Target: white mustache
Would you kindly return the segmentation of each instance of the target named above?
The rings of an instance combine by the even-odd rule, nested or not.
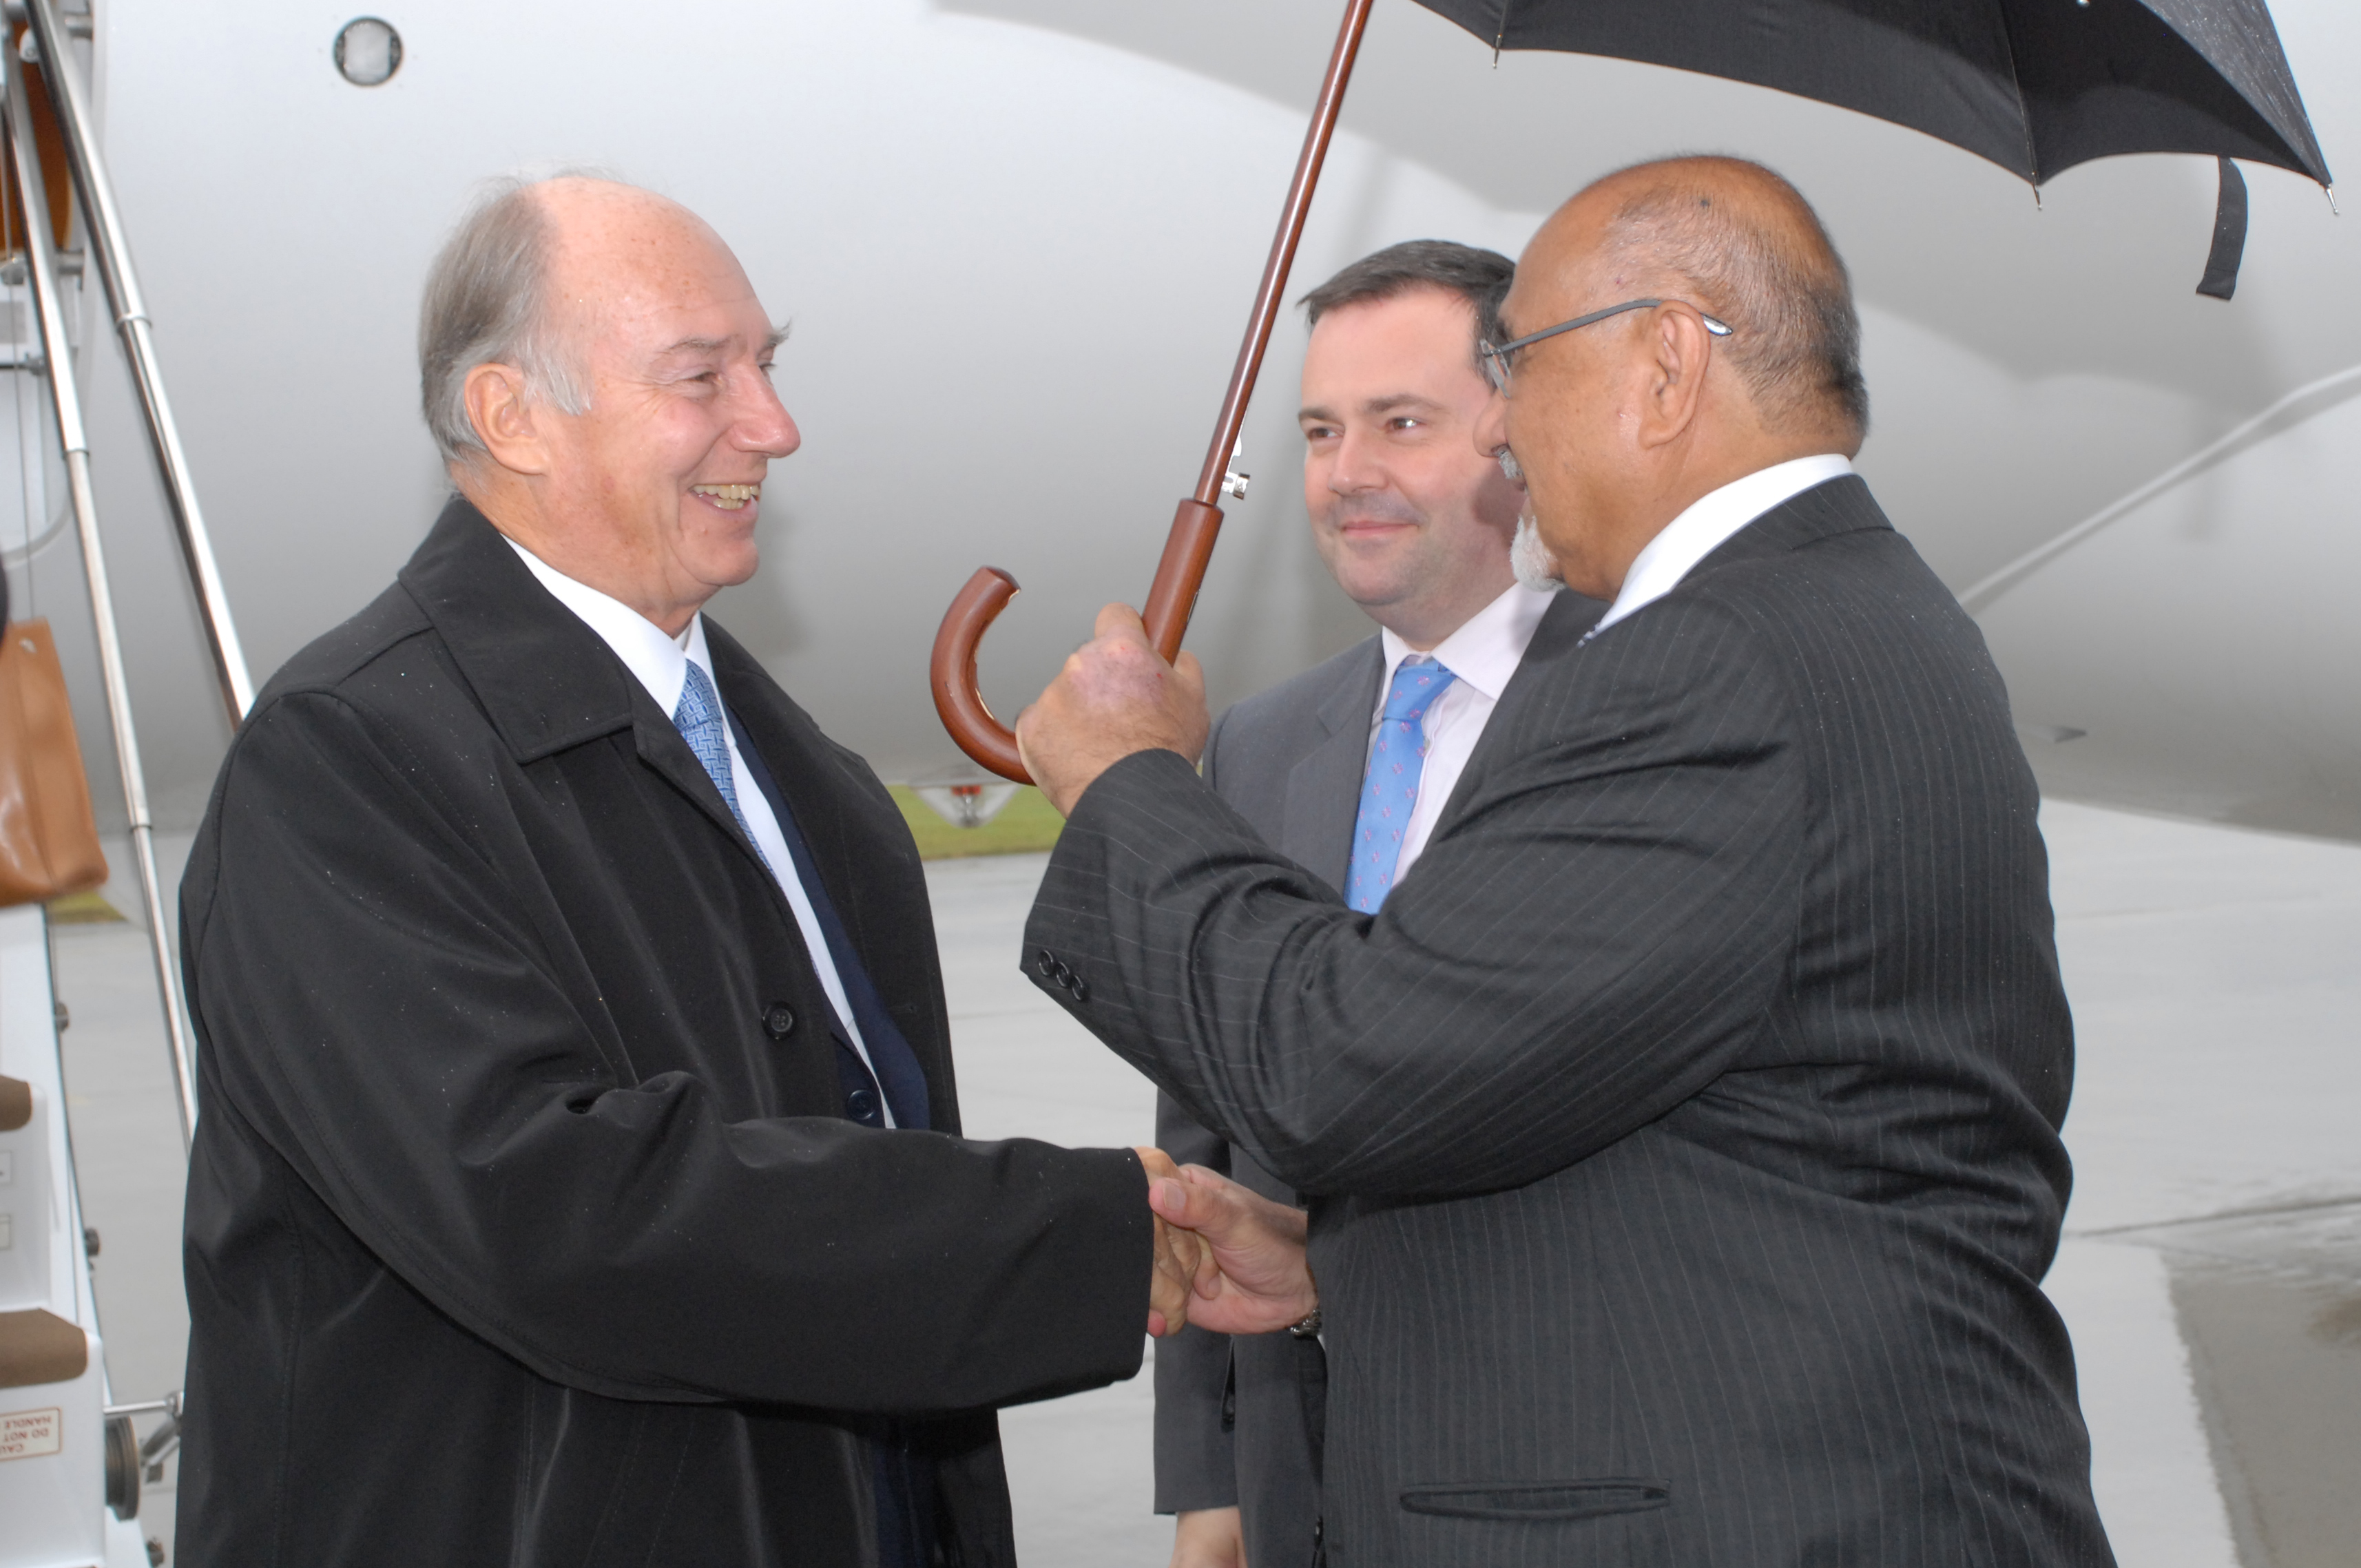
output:
[[[1511,545],[1510,561],[1513,575],[1521,585],[1534,591],[1554,592],[1565,588],[1557,562],[1539,534],[1536,521],[1529,507],[1520,516]]]
[[[1520,514],[1511,543],[1510,563],[1515,580],[1530,590],[1553,593],[1565,587],[1555,558],[1540,537],[1529,498]],[[1511,451],[1504,445],[1494,455],[1505,478],[1522,487],[1525,477]]]

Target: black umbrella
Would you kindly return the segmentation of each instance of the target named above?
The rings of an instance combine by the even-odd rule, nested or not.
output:
[[[1651,62],[1779,89],[1915,128],[1986,158],[2037,184],[2089,159],[2120,153],[2176,152],[2238,158],[2330,179],[2263,0],[1646,0],[1645,4],[1605,5],[1590,0],[1419,0],[1499,49],[1556,49]]]
[[[2238,158],[2305,173],[2326,187],[2330,179],[2264,0],[1661,0],[1620,6],[1576,0],[1419,0],[1499,49],[1554,49],[1645,61],[1779,89],[1919,130],[1998,163],[2037,186],[2076,164],[2117,153],[2166,152],[2213,155],[2222,160],[2215,245],[2201,292],[2229,298],[2246,227],[2244,181],[2228,160]]]
[[[2070,167],[2114,153],[2164,152],[2211,155],[2220,159],[2221,191],[2213,250],[2200,292],[2230,298],[2246,229],[2245,187],[2232,159],[2284,167],[2327,185],[2330,179],[2264,0],[1418,0],[1499,50],[1543,49],[1625,58],[1772,87],[1915,128],[1995,162],[2037,185]],[[1228,467],[1372,0],[1350,0],[1196,491],[1180,504],[1144,610],[1149,635],[1167,660],[1176,655],[1222,520],[1217,497],[1244,490]],[[954,739],[978,762],[1011,779],[1026,778],[1010,732],[992,717],[977,691],[975,656],[983,632],[1017,589],[1008,574],[988,566],[976,572],[948,610],[935,644],[930,675],[939,711]]]

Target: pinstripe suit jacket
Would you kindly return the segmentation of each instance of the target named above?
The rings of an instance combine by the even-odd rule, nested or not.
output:
[[[2058,976],[2035,788],[1980,633],[1852,477],[1806,491],[1742,529],[1665,598],[1582,645],[1528,653],[1423,855],[1372,919],[1276,853],[1170,752],[1128,757],[1085,792],[1053,857],[1027,935],[1078,976],[1058,999],[1180,1103],[1312,1200],[1312,1264],[1323,1287],[1330,1377],[1323,1505],[1333,1564],[2106,1565],[2066,1332],[2037,1286],[2054,1252],[2070,1176],[2059,1134],[2071,1075],[2071,1029]]]
[[[1320,1343],[1280,1334],[1233,1338],[1193,1329],[1158,1346],[1154,1361],[1156,1505],[1160,1513],[1239,1506],[1248,1562],[1256,1568],[1310,1568],[1319,1556],[1319,1450],[1325,1377]],[[1203,760],[1204,781],[1270,844],[1334,890],[1345,880],[1372,713],[1385,669],[1380,640],[1373,635],[1347,651],[1232,707],[1213,725]],[[1159,1093],[1156,1142],[1177,1160],[1207,1166],[1270,1198],[1295,1203],[1293,1190]]]
[[[1157,1506],[1159,1511],[1240,1506],[1248,1561],[1257,1568],[1306,1568],[1320,1556],[1319,1476],[1325,1383],[1324,1356],[1319,1342],[1279,1334],[1237,1338],[1198,1332],[1159,1345],[1155,1358]],[[1268,843],[1335,890],[1345,881],[1372,722],[1386,669],[1381,639],[1373,635],[1344,652],[1230,708],[1212,726],[1202,776]],[[1209,1166],[1267,1197],[1295,1203],[1294,1190],[1159,1093],[1157,1143],[1177,1160]],[[1608,607],[1567,592],[1554,598],[1532,638],[1535,649],[1570,648]]]

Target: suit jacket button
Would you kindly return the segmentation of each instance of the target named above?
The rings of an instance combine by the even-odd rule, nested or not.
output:
[[[1086,981],[1079,977],[1074,977],[1071,988],[1071,993],[1077,1003],[1085,1003],[1089,1000],[1090,989]]]
[[[846,1098],[846,1111],[850,1119],[866,1124],[877,1124],[878,1119],[875,1095],[865,1087],[851,1091]]]
[[[1056,963],[1053,978],[1054,981],[1060,988],[1071,990],[1075,981],[1075,973],[1066,963],[1060,961]]]
[[[763,1025],[773,1039],[783,1039],[793,1030],[796,1019],[792,1010],[783,1003],[774,1003],[767,1007],[763,1015]]]
[[[1038,975],[1045,979],[1052,978],[1060,966],[1054,954],[1044,948],[1038,951],[1034,966]]]

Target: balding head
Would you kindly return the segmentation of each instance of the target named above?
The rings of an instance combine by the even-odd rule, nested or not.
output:
[[[1653,294],[1690,301],[1734,329],[1717,347],[1746,383],[1766,429],[1783,432],[1814,429],[1854,450],[1868,429],[1868,395],[1859,365],[1860,330],[1847,270],[1809,203],[1782,177],[1759,164],[1725,157],[1686,157],[1635,165],[1598,180],[1556,214],[1543,231],[1560,265],[1581,269],[1605,299]]]
[[[700,219],[672,201],[592,170],[570,170],[536,181],[509,176],[488,181],[430,267],[422,305],[419,342],[423,413],[445,464],[473,463],[485,448],[467,412],[463,389],[469,372],[483,364],[507,364],[520,371],[530,396],[569,414],[588,411],[589,390],[582,360],[583,331],[565,306],[583,296],[559,276],[570,258],[577,273],[585,256],[619,234],[636,233],[642,242],[684,231],[720,244]]]
[[[1811,206],[1787,181],[1761,165],[1729,158],[1686,158],[1635,166],[1598,182],[1593,192],[1613,203],[1599,259],[1610,269],[1661,281],[1666,293],[1685,293],[1734,329],[1724,352],[1749,385],[1765,425],[1776,430],[1835,423],[1856,448],[1868,425],[1868,395],[1859,365],[1860,329],[1846,268]]]
[[[1553,214],[1528,247],[1501,313],[1505,331],[1519,336],[1608,311],[1585,328],[1543,338],[1516,353],[1508,391],[1478,439],[1512,452],[1528,482],[1533,523],[1572,587],[1611,598],[1638,552],[1688,505],[1726,483],[1794,457],[1859,451],[1868,406],[1858,362],[1859,330],[1845,269],[1807,203],[1777,174],[1733,158],[1683,158],[1634,166],[1594,182]]]
[[[706,223],[674,201],[610,180],[573,174],[534,183],[502,181],[479,201],[436,260],[422,321],[422,378],[426,413],[460,490],[497,529],[546,564],[629,606],[676,634],[714,591],[751,576],[759,556],[754,534],[767,463],[795,451],[801,438],[769,382],[773,355],[783,334],[766,317],[737,258]]]

